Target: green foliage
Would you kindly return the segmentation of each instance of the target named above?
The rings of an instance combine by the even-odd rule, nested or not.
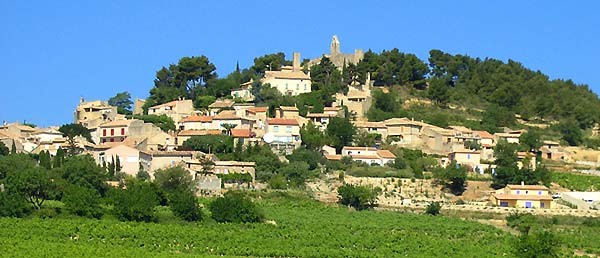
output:
[[[180,188],[174,192],[169,195],[170,202],[169,206],[175,215],[186,221],[198,221],[202,220],[202,212],[196,197],[192,191]]]
[[[4,179],[9,176],[18,172],[27,170],[32,169],[36,167],[36,163],[34,159],[32,159],[29,155],[23,154],[10,154],[12,155],[4,156],[0,157],[0,180]]]
[[[600,177],[593,175],[574,173],[556,172],[551,173],[552,181],[558,184],[562,187],[569,189],[573,191],[596,191],[600,190]]]
[[[413,171],[409,168],[401,169],[394,169],[390,167],[384,167],[370,165],[363,163],[356,165],[356,164],[345,170],[348,175],[359,177],[376,177],[385,178],[389,177],[404,178],[410,178],[414,177]]]
[[[328,57],[323,56],[318,64],[312,66],[310,70],[311,74],[312,87],[312,91],[321,92],[325,95],[329,96],[334,94],[338,92],[347,92],[348,90],[347,85],[342,84],[342,75],[340,71],[333,63]],[[325,104],[331,104],[329,103],[322,103]]]
[[[310,121],[301,127],[300,132],[302,143],[307,149],[315,150],[319,150],[322,146],[326,145],[328,141],[325,135],[316,127],[312,121]]]
[[[437,103],[442,106],[446,104],[447,104],[450,99],[449,88],[448,82],[442,79],[437,78],[433,78],[429,81],[429,85],[427,89],[427,94],[428,98],[429,98]]]
[[[287,160],[290,162],[305,162],[309,165],[308,169],[313,170],[317,168],[319,163],[322,159],[323,158],[320,152],[302,147],[299,148],[294,150],[290,155],[286,156]]]
[[[158,196],[152,184],[148,182],[138,181],[129,181],[126,189],[122,189],[116,192],[114,198],[114,211],[116,216],[121,220],[150,222],[156,220],[154,208],[159,204]]]
[[[336,149],[339,153],[344,146],[350,146],[353,140],[356,130],[355,126],[350,122],[349,118],[331,117],[325,133],[330,137],[330,139],[332,144]]]
[[[365,146],[370,147],[375,146],[376,143],[380,142],[382,137],[381,134],[375,133],[370,133],[365,130],[357,130],[357,132],[354,138],[354,145],[357,146]]]
[[[64,150],[61,148],[59,148],[56,153],[56,156],[54,157],[52,167],[54,168],[58,168],[62,166],[64,164],[65,156]]]
[[[103,209],[100,205],[101,197],[99,193],[95,189],[91,188],[81,187],[82,186],[70,185],[66,190],[62,199],[66,210],[70,213],[79,216],[91,218],[95,218],[100,219],[104,213]]]
[[[571,146],[575,146],[580,145],[583,141],[583,134],[581,130],[575,121],[570,119],[567,119],[567,120],[560,121],[562,122],[558,125],[558,130],[559,130],[562,136],[562,140],[566,142]]]
[[[275,174],[268,180],[268,184],[269,188],[274,189],[287,189],[287,181],[285,177],[283,175],[279,174]]]
[[[235,183],[239,184],[248,183],[252,182],[252,175],[248,173],[230,173],[228,174],[218,174],[217,176],[221,179],[223,183]]]
[[[147,123],[151,123],[155,125],[165,132],[174,131],[176,128],[175,124],[172,118],[169,117],[163,114],[164,115],[157,116],[159,115],[134,115],[133,118],[141,120]]]
[[[193,136],[184,142],[183,141],[183,146],[192,149],[196,151],[200,151],[206,153],[231,153],[233,150],[233,138],[228,135],[202,135],[200,136]]]
[[[27,201],[25,197],[18,193],[14,191],[10,191],[6,190],[7,191],[0,191],[0,217],[14,217],[21,218],[26,216],[30,214],[32,210],[30,205]]]
[[[65,180],[69,183],[75,185],[87,188],[92,188],[99,192],[102,196],[106,191],[108,186],[105,184],[106,178],[105,170],[101,167],[99,167],[91,156],[87,155],[75,156],[68,158],[60,169],[57,169],[57,173]]]
[[[155,171],[154,176],[155,177],[154,182],[158,187],[160,189],[168,193],[173,193],[179,190],[192,191],[195,187],[195,183],[191,175],[188,171],[181,167],[176,166],[173,167],[162,169]]]
[[[439,214],[441,210],[441,204],[438,202],[432,202],[426,207],[425,214],[426,214],[430,215],[435,216]]]
[[[493,133],[500,132],[500,127],[509,127],[515,124],[515,120],[514,113],[509,110],[508,108],[495,105],[491,105],[484,111],[481,122],[481,127],[488,132]]]
[[[39,210],[44,202],[49,199],[52,192],[56,187],[52,180],[48,170],[42,167],[36,167],[34,168],[30,168],[10,174],[6,179],[6,187],[8,191],[16,193],[24,197],[28,202],[32,204],[34,209]]]
[[[438,168],[434,169],[433,175],[435,179],[444,184],[453,194],[458,195],[462,195],[465,189],[467,176],[467,171],[466,167],[459,165],[454,161],[445,168]]]
[[[256,177],[258,180],[265,181],[269,180],[274,173],[276,171],[282,166],[281,162],[276,154],[272,151],[268,145],[249,144],[243,153],[243,161],[248,161],[256,163],[255,168],[256,173]]]
[[[39,165],[47,169],[51,169],[52,167],[52,163],[50,153],[47,151],[41,151],[39,155]]]
[[[10,154],[17,154],[16,143],[15,145],[15,140],[12,141],[12,142]]]
[[[344,184],[345,185],[338,187],[339,203],[350,206],[358,210],[362,210],[370,208],[376,206],[377,197],[380,193],[381,189],[375,188],[371,186],[362,186],[358,185]]]
[[[224,196],[216,199],[210,203],[209,208],[210,209],[212,218],[216,221],[222,223],[228,222],[239,223],[247,223],[260,222],[264,220],[264,216],[263,211],[258,208],[250,199],[240,192],[231,191],[224,194]]]
[[[259,75],[264,74],[265,70],[275,71],[280,70],[282,66],[291,65],[291,62],[285,59],[285,54],[281,52],[271,54],[267,54],[263,56],[254,59],[254,65],[250,68],[255,74]]]
[[[2,142],[0,142],[0,157],[9,155],[10,151],[6,145]]]
[[[524,146],[525,150],[530,151],[535,151],[537,152],[542,145],[541,135],[540,135],[538,131],[534,130],[530,130],[530,131],[524,133],[519,137],[519,141],[522,146]]]
[[[199,96],[193,101],[194,108],[202,110],[208,109],[208,106],[217,100],[216,99],[214,96],[207,95],[205,96]]]
[[[364,54],[364,58],[357,64],[357,69],[362,82],[364,82],[367,71],[372,73],[371,79],[374,81],[375,85],[383,85],[387,86],[396,85],[410,85],[419,88],[424,88],[425,77],[429,71],[427,64],[420,60],[413,54],[408,54],[400,52],[396,47],[390,51],[384,50],[379,54],[373,52],[369,50]]]
[[[554,258],[563,257],[560,253],[560,241],[553,233],[545,231],[538,232],[534,232],[526,234],[522,234],[515,243],[513,252],[516,256],[526,258]]]
[[[91,137],[90,130],[80,124],[64,124],[58,129],[63,135],[63,136],[67,138],[67,142],[69,145],[69,155],[72,156],[79,153],[76,145],[75,138],[77,136],[81,136],[85,138],[88,142],[93,142]]]
[[[133,103],[131,100],[131,96],[129,92],[122,92],[118,93],[107,101],[109,105],[117,107],[117,111],[119,114],[130,115],[132,112],[132,107],[131,107]]]
[[[303,187],[305,182],[312,174],[307,163],[303,161],[294,161],[279,168],[278,173],[284,176],[287,180],[290,186],[295,187]]]

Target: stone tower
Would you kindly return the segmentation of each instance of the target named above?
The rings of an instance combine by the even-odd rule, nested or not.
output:
[[[332,56],[336,55],[340,53],[340,43],[338,39],[337,35],[334,35],[332,39],[332,41],[330,47],[330,55]]]
[[[299,71],[300,69],[300,63],[301,65],[300,57],[300,53],[298,52],[294,52],[293,55],[293,71]]]

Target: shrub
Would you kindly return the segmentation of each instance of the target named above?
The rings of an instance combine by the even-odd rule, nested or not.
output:
[[[239,192],[229,191],[222,197],[215,199],[209,206],[209,208],[213,219],[218,222],[232,222],[236,223],[245,222],[260,222],[264,220],[264,216],[262,212],[250,199],[243,195],[243,193]]]
[[[380,189],[374,188],[370,186],[357,186],[349,184],[345,184],[338,188],[339,202],[344,205],[348,205],[358,210],[367,209],[376,205],[377,197],[381,191]]]
[[[198,221],[202,220],[202,213],[200,208],[196,197],[192,191],[182,189],[174,192],[170,196],[170,200],[169,205],[174,214],[184,220],[189,221]]]
[[[18,218],[24,217],[30,214],[32,210],[32,208],[23,196],[15,193],[11,193],[7,191],[2,191],[4,192],[0,192],[0,216],[5,217],[20,217]]]
[[[287,183],[285,177],[279,174],[276,174],[269,179],[268,184],[271,189],[287,189]]]
[[[114,210],[116,215],[120,220],[141,221],[149,222],[155,220],[154,208],[158,205],[158,197],[151,183],[138,181],[130,181],[127,185],[127,189],[123,189],[116,194],[114,201]]]
[[[431,202],[427,207],[425,213],[429,215],[435,216],[439,214],[441,209],[441,204],[438,202]]]
[[[182,190],[192,190],[194,187],[194,181],[190,173],[183,168],[178,166],[164,169],[160,169],[156,171],[154,175],[156,185],[162,190],[171,193],[181,189]]]
[[[514,244],[513,253],[518,257],[529,258],[552,257],[563,257],[559,254],[560,242],[556,236],[549,232],[542,232],[538,232],[522,234]]]
[[[62,200],[65,205],[65,209],[70,213],[79,216],[91,218],[101,218],[103,214],[103,210],[100,204],[100,194],[94,189],[73,185],[71,185],[65,192]]]

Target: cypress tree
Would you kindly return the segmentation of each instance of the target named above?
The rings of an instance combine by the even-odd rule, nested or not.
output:
[[[11,150],[11,154],[15,154],[17,153],[16,148],[15,140],[13,140],[12,143]]]
[[[64,162],[64,158],[65,154],[64,150],[61,148],[60,147],[57,151],[56,155],[54,158],[53,163],[53,167],[56,168],[61,167]]]

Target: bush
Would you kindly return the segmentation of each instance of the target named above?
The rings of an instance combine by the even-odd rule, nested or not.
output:
[[[172,193],[179,190],[191,190],[195,188],[195,183],[190,173],[180,166],[163,169],[160,169],[156,171],[154,175],[155,179],[154,181],[157,186],[162,190],[168,193]]]
[[[516,257],[529,258],[554,257],[562,257],[562,255],[559,255],[560,242],[556,236],[549,232],[536,232],[532,233],[522,234],[515,243],[513,251]]]
[[[101,218],[103,214],[103,210],[100,204],[100,196],[98,192],[94,189],[73,185],[71,185],[65,192],[62,200],[65,206],[65,209],[70,213],[78,216],[92,218]]]
[[[114,199],[114,210],[116,215],[120,220],[141,221],[149,222],[155,220],[154,208],[159,204],[157,195],[155,189],[151,183],[138,181],[130,181],[127,185],[127,189],[123,189],[117,193]]]
[[[271,189],[287,189],[287,183],[285,177],[279,174],[276,174],[269,179],[268,184]]]
[[[200,208],[196,197],[192,191],[187,190],[178,190],[170,195],[170,200],[169,205],[174,214],[184,220],[189,221],[198,221],[202,220],[202,213]]]
[[[221,223],[226,222],[232,222],[236,223],[245,222],[260,222],[264,220],[264,216],[262,212],[250,199],[243,195],[243,193],[239,192],[229,191],[225,195],[214,200],[209,206],[212,218],[216,221]]]
[[[435,216],[439,214],[441,209],[441,204],[438,202],[431,202],[427,207],[425,213],[429,215]]]
[[[4,192],[0,192],[0,216],[5,217],[17,217],[19,218],[24,217],[30,214],[32,210],[31,206],[26,200],[23,196],[15,193],[11,193],[7,191],[2,191]]]
[[[345,184],[338,188],[339,202],[344,205],[348,205],[358,210],[367,209],[376,205],[377,197],[381,191],[380,189],[369,186],[357,186],[349,184]]]

